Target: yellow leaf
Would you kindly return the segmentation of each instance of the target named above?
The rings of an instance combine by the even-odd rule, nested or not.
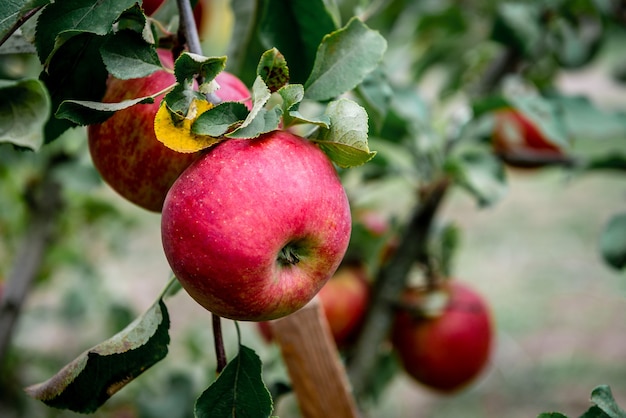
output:
[[[154,124],[155,133],[158,140],[167,147],[175,151],[183,153],[193,153],[209,147],[220,141],[220,139],[204,135],[197,135],[191,132],[191,127],[194,121],[204,112],[211,108],[212,104],[206,101],[200,100],[194,100],[191,105],[187,117],[177,124],[174,123],[166,106],[165,101],[162,101],[161,105],[155,117]]]

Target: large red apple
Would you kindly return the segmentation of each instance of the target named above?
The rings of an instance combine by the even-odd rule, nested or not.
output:
[[[196,158],[198,154],[186,154],[173,151],[157,140],[154,131],[154,119],[160,104],[160,99],[151,104],[139,104],[117,112],[102,124],[90,125],[88,129],[88,137],[90,153],[94,164],[104,180],[121,195],[130,201],[150,211],[160,212],[167,192],[174,181]],[[144,78],[123,80],[110,77],[107,83],[107,88],[103,102],[116,102],[149,95],[156,93],[175,83],[175,75],[165,70],[160,70]],[[221,87],[215,94],[223,101],[242,101],[250,98],[250,91],[236,76],[222,71],[215,79]],[[170,51],[158,50],[159,57],[164,68],[173,68],[173,59]]]
[[[418,308],[415,312],[406,309],[400,310],[396,316],[392,333],[392,342],[406,372],[419,382],[433,389],[443,392],[452,392],[460,390],[474,380],[486,367],[492,347],[493,332],[490,312],[486,303],[481,296],[465,284],[452,281],[445,285],[441,290],[448,299],[439,315],[432,317],[419,315],[420,305],[429,296],[416,289],[410,289],[404,294],[403,305]]]
[[[298,310],[314,297],[339,266],[348,245],[351,227],[350,209],[346,195],[333,164],[317,146],[307,140],[285,131],[274,131],[254,139],[231,139],[218,144],[190,166],[178,179],[167,194],[162,213],[162,238],[165,254],[174,273],[188,293],[201,305],[215,314],[232,319],[260,321],[278,318]]]
[[[539,129],[536,124],[518,110],[509,108],[495,112],[495,116],[492,143],[495,151],[502,156],[504,162],[513,167],[528,168],[544,166],[546,159],[562,157],[564,153],[560,147],[547,139],[545,134]]]
[[[320,291],[318,297],[334,339],[338,347],[343,348],[347,346],[353,341],[361,326],[367,310],[370,292],[366,271],[362,265],[350,264],[340,266],[336,272]],[[258,322],[259,332],[268,343],[273,339],[269,322]]]

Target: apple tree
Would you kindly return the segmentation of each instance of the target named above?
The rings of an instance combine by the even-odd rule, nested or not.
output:
[[[455,395],[477,382],[494,354],[497,328],[489,301],[454,270],[455,253],[462,251],[459,228],[440,215],[452,190],[468,192],[478,209],[495,206],[506,197],[508,172],[519,169],[531,175],[556,168],[581,177],[599,172],[622,177],[626,167],[624,115],[560,90],[557,79],[563,70],[586,68],[624,37],[624,6],[613,1],[435,2],[328,0],[260,1],[14,0],[0,4],[0,188],[2,192],[0,260],[9,267],[0,269],[0,365],[9,371],[0,383],[10,398],[22,390],[52,410],[98,413],[130,383],[159,367],[178,344],[169,331],[177,312],[168,308],[174,295],[186,293],[211,321],[213,350],[197,350],[216,359],[212,377],[197,394],[179,382],[166,392],[185,401],[174,409],[181,417],[274,416],[283,394],[295,393],[302,416],[358,416],[383,397],[394,376],[404,373],[434,391]],[[104,247],[125,251],[118,237],[135,229],[134,221],[114,200],[125,199],[147,216],[158,216],[161,242],[157,244],[172,271],[165,284],[145,277],[153,302],[139,316],[119,302],[109,313],[116,323],[93,326],[106,336],[82,352],[67,343],[73,359],[42,382],[15,377],[22,359],[10,343],[30,289],[46,285],[46,271],[72,269],[88,277]],[[626,213],[615,210],[597,244],[603,261],[617,272],[626,269]],[[277,380],[265,374],[263,360],[247,339],[245,322],[256,321],[268,344],[277,344],[281,350],[274,360],[289,369]],[[585,416],[624,417],[608,386],[599,381]],[[622,134],[621,149],[583,146],[587,142],[616,136]],[[76,308],[68,298],[64,320],[71,321],[100,302]],[[234,351],[228,356],[223,325],[234,323]],[[7,414],[25,407],[7,401]],[[103,180],[111,194],[97,194]],[[554,411],[540,416],[566,416]]]

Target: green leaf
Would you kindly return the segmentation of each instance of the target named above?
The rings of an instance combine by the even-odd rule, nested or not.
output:
[[[56,1],[45,8],[37,21],[36,46],[41,62],[47,62],[51,53],[72,36],[82,33],[89,33],[97,35],[106,35],[112,31],[113,24],[124,11],[134,5],[137,0],[115,0],[96,2],[92,0],[66,0],[62,1]],[[63,35],[64,34],[70,34],[70,37]]]
[[[370,29],[357,18],[352,18],[345,27],[332,33],[324,38],[318,49],[313,68],[310,75],[305,84],[305,97],[312,100],[326,101],[354,88],[363,81],[368,74],[375,69],[381,61],[387,46],[386,40],[376,31]]]
[[[67,100],[62,102],[55,114],[56,118],[62,118],[67,119],[77,124],[82,126],[104,122],[117,111],[139,104],[146,104],[155,102],[153,96],[140,97],[142,98],[131,99],[116,103],[106,103],[89,101]]]
[[[543,413],[537,416],[537,418],[568,418],[567,416],[561,413],[555,412],[551,412],[547,413]]]
[[[593,389],[591,396],[591,401],[600,409],[610,418],[626,418],[626,412],[619,407],[615,401],[610,388],[608,385],[601,385]],[[626,233],[622,236],[626,237]],[[626,214],[624,214],[625,218],[626,220]]]
[[[445,164],[445,168],[452,176],[454,180],[476,198],[478,203],[481,207],[490,206],[502,198],[507,189],[506,185],[504,168],[501,162],[491,152],[479,150],[467,150],[457,155],[451,156]]]
[[[280,118],[282,114],[282,109],[276,105],[273,109],[261,109],[255,118],[245,126],[236,129],[230,133],[228,133],[224,136],[231,138],[235,138],[248,139],[255,138],[263,134],[276,130],[280,125]]]
[[[182,82],[190,80],[199,75],[207,83],[211,82],[226,66],[226,57],[207,57],[187,52],[183,52],[175,61],[174,73],[178,82]]]
[[[193,89],[193,83],[191,80],[183,83],[178,83],[164,98],[168,110],[174,120],[181,120],[187,116],[191,104],[194,99],[201,100],[206,100],[206,97]]]
[[[238,355],[230,361],[214,383],[206,389],[198,399],[195,406],[195,418],[224,418],[243,417],[266,418],[270,416],[273,406],[271,397],[262,379],[262,365],[261,361],[255,352],[246,346],[240,345]]]
[[[40,78],[45,84],[50,93],[53,112],[66,100],[100,101],[105,91],[108,74],[102,62],[99,50],[104,38],[87,33],[83,33],[72,38],[61,47],[52,58],[48,67],[48,71],[41,74]],[[71,120],[51,118],[47,122],[45,128],[45,141],[50,142],[55,139],[68,128],[76,126]]]
[[[624,212],[613,216],[606,225],[600,239],[600,250],[603,258],[609,265],[618,270],[626,269],[626,212]]]
[[[169,337],[169,318],[165,304],[160,298],[151,308],[120,332],[108,340],[86,351],[62,369],[54,376],[45,382],[25,388],[28,394],[50,406],[82,413],[90,413],[96,410],[115,393],[150,367],[165,357],[168,351]]]
[[[237,129],[227,136],[235,135],[232,137],[238,137],[237,132],[242,130],[252,123],[257,117],[257,115],[261,114],[260,118],[260,124],[265,118],[267,113],[263,108],[271,96],[271,92],[261,77],[258,75],[252,87],[252,109],[248,114],[246,118]],[[257,135],[248,138],[250,138],[257,136]],[[258,127],[260,125],[254,125]]]
[[[304,123],[313,124],[328,129],[330,125],[330,118],[326,115],[321,115],[317,117],[308,117],[301,114],[299,110],[299,106],[304,97],[304,87],[300,84],[290,84],[281,88],[278,92],[282,98],[282,103],[283,123],[286,128],[295,124]]]
[[[145,77],[162,68],[158,55],[154,46],[145,42],[141,36],[135,32],[129,30],[125,30],[109,36],[102,46],[100,50],[103,62],[109,72],[115,77],[119,79],[129,79]]]
[[[248,113],[248,109],[244,104],[235,102],[226,102],[218,105],[201,114],[194,122],[191,127],[191,131],[195,134],[200,135],[208,135],[214,137],[222,136],[247,117]]]
[[[498,5],[491,37],[496,41],[513,48],[530,56],[534,55],[535,52],[544,35],[541,27],[539,23],[540,19],[540,4],[536,3],[508,2],[500,2]]]
[[[393,91],[387,80],[386,76],[380,67],[370,73],[358,87],[357,91],[361,99],[368,114],[370,120],[374,126],[377,133],[381,129],[390,106],[393,95]]]
[[[260,39],[267,49],[275,47],[283,53],[290,68],[290,78],[293,83],[303,83],[307,78],[313,67],[318,46],[325,35],[337,29],[333,19],[322,0],[267,0],[265,8],[260,23]]]
[[[326,129],[322,128],[316,136],[312,138],[329,157],[341,167],[351,167],[360,165],[372,159],[377,153],[369,150],[368,141],[368,118],[365,109],[353,101],[343,98],[329,103],[325,112],[330,120],[330,127]]]
[[[257,67],[257,75],[261,77],[272,93],[277,91],[289,82],[289,70],[284,57],[276,48],[272,48],[264,53],[261,58]]]
[[[0,142],[6,142],[23,147],[29,148],[35,151],[40,148],[44,140],[43,128],[50,114],[51,105],[47,90],[41,81],[32,79],[26,79],[18,81],[0,81]]]
[[[0,3],[0,16],[2,17],[0,20],[0,39],[7,35],[12,28],[22,17],[35,8],[48,4],[52,0],[5,0]]]

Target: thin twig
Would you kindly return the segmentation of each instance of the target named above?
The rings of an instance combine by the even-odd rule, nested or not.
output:
[[[46,5],[42,5],[28,11],[21,16],[9,30],[0,40],[0,46],[4,44],[15,32],[31,18],[41,9]]]

